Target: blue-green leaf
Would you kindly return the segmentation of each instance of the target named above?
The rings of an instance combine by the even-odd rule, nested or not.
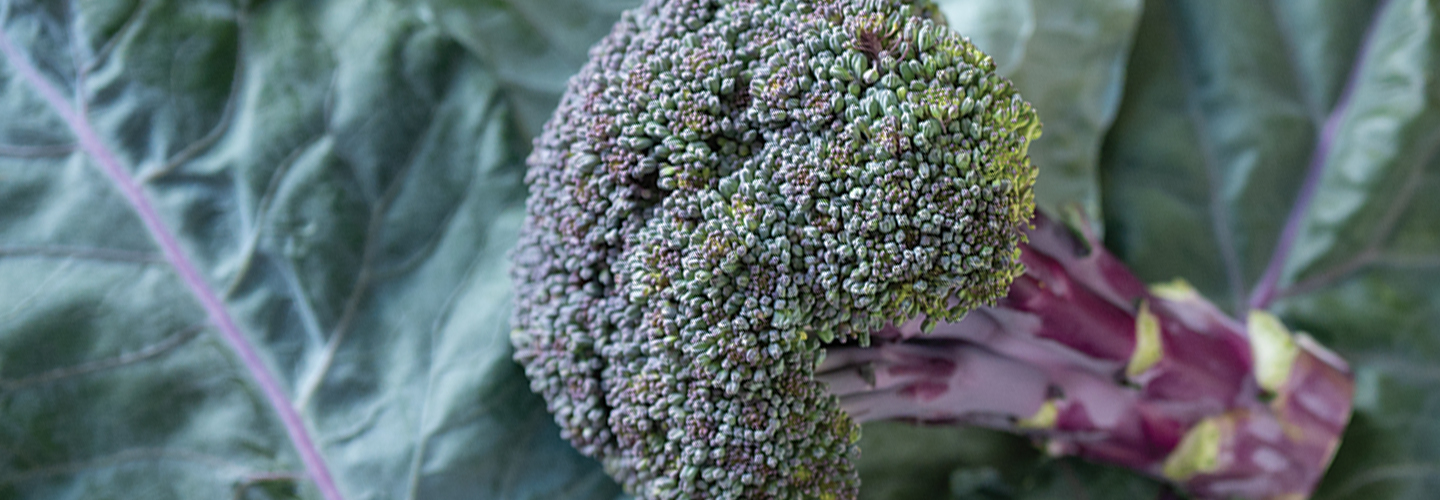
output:
[[[593,462],[569,448],[509,355],[507,258],[523,212],[523,162],[531,138],[590,44],[614,21],[615,9],[565,4],[570,19],[587,19],[588,30],[553,23],[456,33],[450,12],[380,1],[191,1],[35,2],[0,2],[0,291],[0,498],[325,498],[334,489],[348,498],[614,499],[619,489]],[[527,1],[522,9],[557,7]]]

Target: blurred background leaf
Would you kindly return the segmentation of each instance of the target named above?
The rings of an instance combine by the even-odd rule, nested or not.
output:
[[[1101,167],[1107,245],[1148,282],[1183,277],[1232,314],[1254,306],[1275,311],[1293,328],[1307,332],[1351,361],[1357,379],[1356,412],[1332,467],[1314,499],[1431,499],[1440,488],[1440,304],[1440,204],[1431,193],[1440,188],[1440,71],[1439,3],[1421,0],[1341,1],[1158,1],[1147,1],[1129,67],[1123,105],[1104,145]]]

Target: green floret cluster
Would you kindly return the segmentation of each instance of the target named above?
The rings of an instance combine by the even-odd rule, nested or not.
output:
[[[513,259],[516,296],[513,343],[535,391],[544,397],[566,437],[640,498],[855,498],[858,427],[812,375],[824,344],[868,341],[868,331],[921,314],[941,322],[1002,297],[1020,268],[1018,247],[1034,207],[1027,144],[1039,134],[1039,121],[986,56],[944,26],[933,4],[901,1],[652,0],[625,15],[574,79],[529,160],[527,218]]]

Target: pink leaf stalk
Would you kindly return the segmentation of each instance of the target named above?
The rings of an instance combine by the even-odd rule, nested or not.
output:
[[[1169,482],[1199,498],[1299,499],[1308,497],[1330,462],[1350,414],[1354,385],[1346,363],[1303,334],[1291,334],[1270,314],[1255,310],[1244,322],[1229,317],[1182,282],[1147,287],[1096,241],[1082,239],[1054,220],[1038,215],[1022,255],[1026,270],[997,305],[974,310],[960,322],[936,324],[933,332],[922,334],[923,317],[872,332],[870,347],[832,346],[818,372],[852,417],[860,421],[893,419],[980,425],[1025,433],[1043,442],[1049,452],[1124,466]]]

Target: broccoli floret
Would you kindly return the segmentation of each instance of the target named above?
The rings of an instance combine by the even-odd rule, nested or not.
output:
[[[922,315],[931,326],[1000,299],[1022,270],[1019,247],[1034,207],[1027,144],[1039,135],[1039,120],[986,55],[945,27],[937,9],[926,1],[879,0],[801,1],[652,0],[624,14],[612,33],[593,49],[529,157],[527,217],[513,258],[516,293],[513,344],[535,391],[545,398],[565,437],[641,498],[855,498],[858,427],[814,374],[825,343],[867,343],[869,332]]]

